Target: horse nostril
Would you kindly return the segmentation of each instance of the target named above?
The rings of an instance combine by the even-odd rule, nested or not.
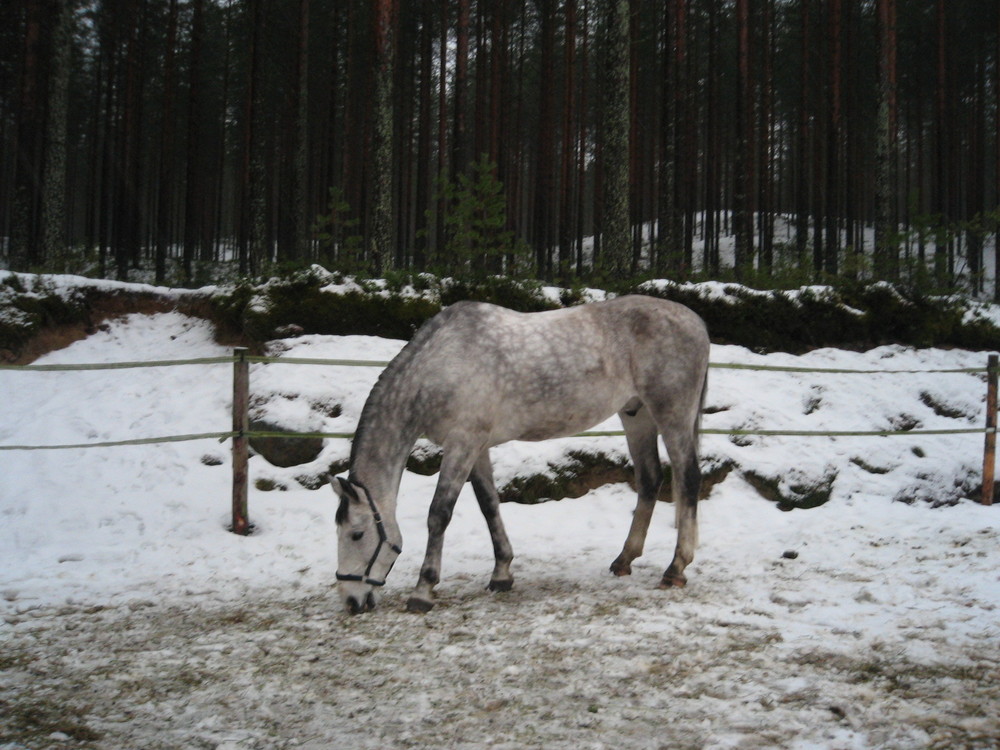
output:
[[[355,615],[368,612],[375,609],[376,604],[373,592],[369,592],[362,603],[354,596],[348,596],[345,601],[348,610],[351,615]]]

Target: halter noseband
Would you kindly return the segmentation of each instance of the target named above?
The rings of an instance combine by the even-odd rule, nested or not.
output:
[[[379,538],[378,544],[366,567],[364,574],[343,574],[338,571],[335,575],[337,581],[361,582],[374,587],[380,587],[385,585],[385,577],[381,581],[370,577],[371,571],[381,552],[383,545],[387,546],[398,555],[402,552],[401,546],[389,542],[382,518],[370,493],[364,485],[354,480],[346,480],[363,490],[371,510]],[[394,559],[385,574],[386,578],[395,563]]]

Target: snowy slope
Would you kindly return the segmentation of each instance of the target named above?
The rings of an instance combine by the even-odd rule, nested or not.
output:
[[[702,542],[685,591],[654,591],[674,544],[669,508],[660,508],[632,579],[614,579],[606,571],[624,539],[634,496],[625,485],[607,485],[577,500],[502,508],[515,551],[515,592],[497,597],[482,591],[492,569],[488,536],[474,501],[463,495],[447,535],[440,606],[423,619],[399,612],[420,565],[433,478],[405,473],[399,505],[405,548],[376,613],[351,620],[342,615],[332,585],[336,559],[332,495],[300,488],[294,478],[347,455],[348,441],[329,440],[316,466],[279,470],[253,457],[250,479],[275,478],[289,491],[250,491],[250,514],[258,533],[243,539],[226,532],[230,485],[227,446],[211,441],[67,451],[0,451],[0,692],[0,748],[29,747],[687,747],[992,747],[1000,743],[998,511],[962,499],[978,481],[983,435],[834,438],[704,436],[705,460],[735,467],[701,506]],[[65,373],[0,371],[0,444],[56,444],[228,430],[231,367],[201,366]],[[840,375],[712,370],[705,427],[711,429],[877,430],[965,428],[981,425],[985,389],[981,374]],[[273,365],[253,368],[255,405],[291,427],[351,432],[377,369]],[[225,353],[203,321],[169,314],[127,317],[37,364],[205,358]],[[898,370],[982,367],[985,353],[887,347],[864,353],[823,350],[799,357],[716,346],[715,362]],[[569,450],[624,451],[623,438],[589,438],[495,448],[498,482],[557,466]],[[286,356],[388,360],[403,343],[376,338],[309,336],[275,345]],[[782,513],[747,482],[755,477],[793,494],[814,482],[825,482],[831,499],[819,508]]]

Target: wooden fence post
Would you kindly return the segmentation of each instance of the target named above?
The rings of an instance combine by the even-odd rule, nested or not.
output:
[[[234,367],[232,417],[233,426],[232,511],[231,532],[242,535],[250,534],[250,525],[248,519],[248,439],[246,435],[249,428],[248,408],[249,404],[249,364],[247,360],[248,349],[238,346],[234,351]]]
[[[994,492],[997,413],[998,365],[998,355],[993,354],[988,357],[988,378],[986,426],[983,472],[983,481],[981,503],[985,505],[992,505]]]

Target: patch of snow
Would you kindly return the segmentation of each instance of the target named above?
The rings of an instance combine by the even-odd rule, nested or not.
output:
[[[701,544],[685,590],[655,590],[675,544],[670,508],[659,506],[631,578],[614,578],[606,571],[626,536],[635,497],[626,485],[606,485],[579,499],[501,509],[515,552],[515,590],[494,596],[484,590],[493,566],[490,539],[469,486],[463,492],[447,535],[438,607],[422,618],[401,612],[426,544],[426,513],[436,478],[404,473],[398,504],[405,546],[375,613],[351,619],[342,613],[336,589],[335,501],[329,489],[263,492],[253,482],[278,470],[251,458],[250,538],[227,533],[231,480],[228,462],[212,466],[203,457],[227,458],[229,447],[210,441],[67,451],[0,451],[0,730],[7,745],[43,748],[79,743],[101,748],[547,747],[859,748],[992,747],[1000,743],[1000,638],[997,510],[963,499],[955,483],[977,481],[983,434],[942,436],[702,438],[703,457],[736,465],[700,506]],[[65,373],[0,371],[0,444],[51,444],[228,430],[231,366],[195,366]],[[985,388],[981,373],[847,374],[714,370],[711,374],[705,428],[885,430],[903,415],[929,430],[981,425]],[[267,401],[299,402],[285,418],[329,431],[352,432],[377,368],[270,364],[252,366],[252,394]],[[225,354],[202,321],[173,314],[133,315],[40,360],[39,364],[184,359]],[[865,353],[823,349],[798,357],[715,345],[712,361],[789,366],[908,370],[982,368],[984,353],[885,346]],[[624,438],[595,437],[502,446],[493,451],[498,481],[544,470],[577,449],[623,455]],[[374,337],[303,336],[274,347],[284,357],[388,360],[404,344]],[[789,484],[834,475],[829,500],[819,508],[782,513],[747,482],[751,472]],[[349,441],[329,439],[316,466],[347,458]],[[955,506],[893,502],[916,490]]]
[[[51,290],[67,298],[77,295],[83,287],[104,291],[118,291],[134,293],[154,293],[165,296],[179,296],[186,291],[154,285],[61,274],[31,274],[14,272],[0,269],[0,284],[6,283],[8,279],[16,278],[19,284],[30,292],[38,289]],[[211,291],[214,287],[205,287],[203,291]]]

